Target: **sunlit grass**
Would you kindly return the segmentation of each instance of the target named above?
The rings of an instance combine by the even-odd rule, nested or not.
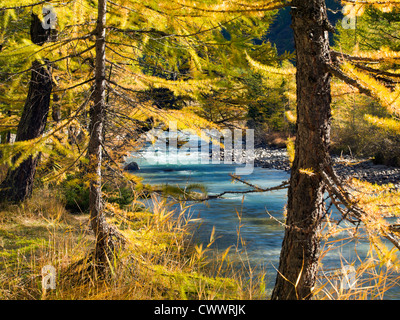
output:
[[[42,189],[36,191],[32,198],[19,205],[4,205],[0,210],[0,299],[257,299],[265,297],[265,286],[262,281],[256,280],[252,269],[238,267],[228,256],[236,253],[234,247],[220,253],[210,248],[217,236],[214,232],[210,237],[210,245],[204,245],[193,243],[192,236],[198,221],[190,217],[189,208],[183,207],[178,212],[171,209],[165,201],[154,197],[151,212],[144,207],[138,197],[131,206],[123,209],[116,205],[106,204],[107,221],[115,226],[127,240],[126,244],[115,252],[115,259],[109,266],[107,274],[100,277],[94,271],[91,253],[94,247],[94,238],[90,229],[88,214],[72,215],[67,212],[61,199],[54,190]],[[47,265],[55,266],[56,274],[56,290],[43,290],[41,268]],[[244,266],[245,258],[241,258]]]
[[[400,274],[397,249],[395,248],[387,252],[381,251],[369,238],[365,226],[355,226],[350,224],[338,225],[328,221],[324,226],[322,251],[320,257],[320,266],[314,293],[314,298],[320,300],[381,300],[386,299],[391,290],[399,287],[400,283]],[[324,259],[330,252],[335,252],[338,257],[338,266],[334,268],[327,268],[324,264]],[[363,241],[365,248],[363,253],[359,252],[358,245]],[[351,253],[351,258],[347,258],[341,253],[345,250],[347,253]]]

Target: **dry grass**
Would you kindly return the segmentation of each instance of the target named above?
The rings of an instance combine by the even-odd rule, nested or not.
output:
[[[262,297],[264,288],[259,286],[262,281],[248,281],[249,277],[248,270],[238,268],[228,261],[228,251],[218,254],[214,252],[212,261],[208,258],[212,252],[210,248],[192,244],[191,237],[196,221],[190,218],[185,207],[179,214],[168,208],[165,202],[153,198],[153,212],[144,209],[140,210],[140,200],[135,200],[130,209],[122,209],[108,204],[106,208],[108,222],[114,225],[128,240],[126,245],[115,253],[115,258],[106,276],[100,278],[92,270],[91,252],[94,247],[94,239],[89,227],[87,215],[71,215],[66,211],[62,202],[51,190],[42,189],[35,192],[32,198],[18,206],[6,205],[0,208],[0,299],[190,299],[245,299]],[[43,290],[41,268],[47,265],[55,266],[56,272],[56,290]]]
[[[319,275],[314,293],[315,299],[322,300],[379,300],[386,299],[391,290],[397,290],[396,296],[398,296],[400,280],[399,257],[396,247],[386,253],[382,251],[369,238],[363,226],[356,227],[349,224],[342,226],[334,225],[329,223],[325,225],[326,231],[323,237],[325,239],[320,258],[320,266]],[[340,266],[332,269],[327,269],[323,264],[325,256],[330,252],[336,252]],[[369,243],[368,251],[361,254],[358,249],[361,240],[364,240],[364,247]],[[346,259],[342,253],[342,250],[351,254],[351,260]]]
[[[66,211],[63,203],[54,190],[42,189],[36,191],[32,198],[19,205],[2,205],[0,211],[0,299],[166,299],[266,299],[264,273],[254,269],[249,263],[245,251],[241,253],[233,246],[221,253],[211,249],[218,236],[213,230],[208,244],[194,244],[191,238],[198,222],[190,216],[188,207],[182,206],[179,213],[172,210],[164,201],[154,198],[151,212],[142,208],[141,199],[136,199],[129,208],[122,209],[114,205],[106,204],[107,221],[116,227],[128,240],[126,245],[115,253],[115,260],[106,276],[101,278],[96,275],[90,258],[94,245],[94,238],[89,226],[88,215],[72,215]],[[359,227],[356,238],[354,226],[337,226],[327,222],[323,235],[325,239],[321,257],[320,275],[314,292],[315,299],[348,300],[385,299],[392,289],[399,286],[399,258],[394,250],[383,253],[372,244],[366,257],[357,255],[356,245],[359,238],[364,236]],[[342,266],[333,270],[324,269],[323,260],[327,253],[339,249],[348,242],[355,243],[354,259],[348,262],[341,256]],[[57,272],[55,290],[43,290],[41,269],[47,265],[53,265]],[[241,218],[238,212],[239,225],[237,247],[242,244],[240,234]]]

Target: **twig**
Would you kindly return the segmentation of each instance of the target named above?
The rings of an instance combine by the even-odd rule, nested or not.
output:
[[[289,183],[288,181],[285,181],[281,184],[277,186],[269,188],[261,188],[253,185],[240,179],[233,175],[230,175],[235,179],[236,179],[241,182],[254,188],[254,189],[250,190],[238,191],[225,191],[221,193],[214,195],[210,195],[204,198],[200,199],[197,200],[201,201],[205,201],[207,200],[220,198],[225,195],[228,194],[243,194],[254,193],[267,192],[285,189],[288,187]]]
[[[325,184],[332,201],[343,217],[340,221],[345,220],[349,221],[353,223],[356,222],[361,223],[367,216],[363,209],[360,208],[355,201],[351,199],[351,195],[347,192],[344,186],[340,183],[338,178],[330,166],[326,165],[321,172],[321,176]],[[379,231],[383,237],[390,241],[399,251],[400,249],[400,238],[394,233],[400,233],[399,225],[388,225],[386,231],[383,226]],[[347,208],[347,212],[344,212],[340,205],[341,204]],[[349,215],[355,218],[356,221],[349,219]]]
[[[327,64],[328,69],[333,75],[342,80],[348,84],[358,89],[360,93],[367,94],[365,95],[372,96],[372,94],[371,90],[364,86],[356,80],[346,75],[343,71],[336,67],[332,64]]]

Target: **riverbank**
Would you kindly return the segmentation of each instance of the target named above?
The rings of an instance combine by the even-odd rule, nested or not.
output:
[[[347,155],[341,156],[333,155],[332,157],[334,169],[339,176],[346,180],[352,178],[354,178],[371,183],[380,185],[389,184],[393,184],[395,188],[400,189],[400,167],[392,167],[384,165],[376,164],[370,159],[355,158]],[[254,160],[254,166],[269,169],[281,170],[283,171],[290,172],[290,165],[286,148],[282,147],[277,147],[269,145],[264,145],[254,149],[250,160]],[[126,170],[136,171],[140,170],[138,165],[136,162],[132,162],[125,167]],[[249,161],[246,156],[247,150],[243,149],[241,155],[241,159],[239,159],[239,163],[245,163]],[[219,160],[222,162],[224,158],[224,150],[220,150],[216,153],[219,155]],[[215,157],[215,153],[210,150],[210,157]]]
[[[221,253],[233,246],[237,246],[250,268],[255,268],[265,274],[266,287],[268,294],[274,286],[284,232],[284,228],[280,222],[284,221],[284,212],[287,201],[287,190],[285,189],[262,193],[247,193],[249,186],[242,183],[233,183],[229,176],[237,166],[223,163],[223,152],[219,152],[220,160],[201,164],[197,163],[173,164],[160,164],[155,162],[139,163],[141,168],[137,173],[147,183],[154,186],[166,184],[170,186],[180,186],[182,190],[189,190],[192,185],[205,186],[208,195],[217,195],[229,191],[219,198],[211,197],[207,202],[197,201],[190,202],[190,209],[192,214],[201,220],[200,224],[195,236],[196,242],[202,244],[204,249],[207,245],[212,234],[218,235],[214,244]],[[286,150],[281,148],[260,148],[255,151],[255,167],[251,174],[241,176],[249,183],[266,189],[278,186],[289,178],[288,171],[281,170],[283,165],[288,165]],[[340,270],[342,261],[363,261],[370,253],[370,244],[360,227],[356,237],[351,242],[347,232],[347,226],[343,225],[343,233],[334,233],[334,238],[329,238],[324,244],[332,240],[332,246],[323,255],[323,271],[330,270]],[[398,292],[391,293],[391,299],[398,299]],[[261,165],[268,165],[272,169],[264,169]],[[236,261],[229,253],[229,261]],[[335,161],[335,166],[346,164]],[[341,236],[345,237],[342,243]]]
[[[333,166],[336,173],[344,179],[352,178],[353,177],[361,180],[380,185],[393,183],[396,188],[400,189],[400,168],[396,167],[391,167],[384,165],[375,165],[371,159],[358,159],[348,156],[333,156],[334,166]],[[290,171],[290,166],[286,149],[267,146],[254,149],[254,166],[279,170]]]
[[[20,205],[4,204],[0,205],[0,300],[7,300],[157,300],[213,300],[260,299],[263,294],[255,278],[253,286],[245,284],[248,276],[244,268],[242,274],[230,272],[231,267],[223,256],[205,246],[198,246],[191,241],[195,225],[183,211],[177,216],[174,210],[163,201],[154,200],[151,210],[141,207],[137,202],[123,209],[113,204],[105,203],[105,211],[107,222],[119,231],[126,239],[126,244],[115,252],[118,257],[105,275],[99,276],[93,266],[92,251],[95,246],[95,238],[90,226],[90,218],[88,213],[72,214],[66,210],[63,200],[59,196],[59,189],[34,189],[34,195]],[[55,289],[44,290],[42,286],[42,270],[44,266],[53,268]],[[214,254],[212,261],[206,260],[207,255]]]

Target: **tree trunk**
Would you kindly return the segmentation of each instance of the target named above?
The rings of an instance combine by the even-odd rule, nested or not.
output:
[[[292,25],[295,40],[297,63],[297,123],[295,157],[292,168],[288,194],[287,217],[285,233],[280,257],[279,270],[271,299],[310,299],[312,295],[312,290],[315,284],[320,245],[319,232],[325,208],[323,199],[324,185],[320,173],[322,165],[330,160],[328,151],[330,142],[330,122],[331,114],[330,105],[331,101],[330,86],[331,76],[327,70],[326,65],[330,60],[328,31],[329,25],[324,0],[293,0],[292,5]],[[301,169],[313,170],[311,174],[302,173]]]
[[[49,109],[51,93],[53,84],[52,81],[51,67],[50,63],[42,64],[35,60],[32,64],[31,79],[29,85],[29,89],[26,101],[18,127],[15,141],[27,141],[38,137],[43,134],[46,126]],[[30,156],[25,160],[14,170],[10,169],[7,173],[5,180],[0,184],[0,201],[21,202],[31,195],[33,187],[34,178],[39,157]],[[32,14],[30,33],[32,42],[36,44],[41,45],[48,41],[52,33],[57,32],[54,30],[47,30],[43,29],[40,19],[34,14]]]
[[[5,131],[0,134],[1,141],[0,142],[2,144],[7,144],[11,142],[11,130],[7,130],[9,131]],[[8,115],[10,118],[12,114],[10,110],[8,111]],[[0,157],[2,156],[0,151]]]
[[[45,66],[36,61],[32,64],[32,72],[28,95],[18,127],[16,137],[16,142],[21,141],[27,141],[38,137],[42,135],[46,126],[49,109],[52,86],[51,70],[49,66]],[[9,170],[5,179],[0,186],[0,199],[14,202],[18,202],[22,201],[31,195],[33,187],[34,177],[39,156],[30,156],[20,164],[17,168]]]
[[[96,261],[104,264],[110,259],[113,247],[113,243],[110,234],[110,229],[107,223],[103,212],[102,193],[101,189],[102,179],[102,152],[104,124],[106,107],[105,96],[105,74],[106,70],[105,59],[105,34],[106,10],[107,0],[99,0],[98,5],[98,13],[96,43],[96,56],[95,83],[94,104],[90,111],[90,137],[88,149],[90,185],[89,202],[91,225],[96,237],[96,248],[95,255]]]

